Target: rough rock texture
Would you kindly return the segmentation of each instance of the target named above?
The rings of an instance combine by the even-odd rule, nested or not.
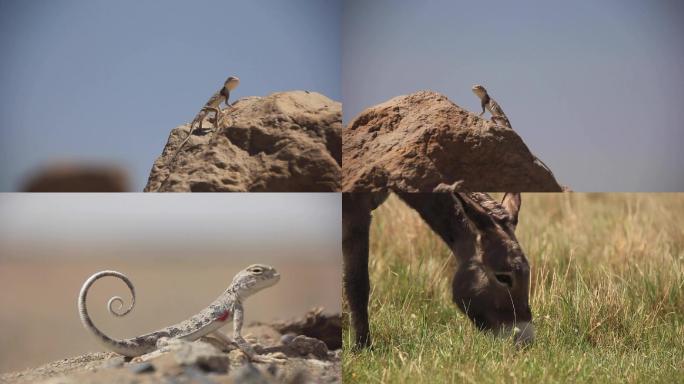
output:
[[[356,117],[343,132],[343,192],[393,191],[416,192],[430,192],[441,183],[452,184],[462,180],[459,186],[462,190],[479,191],[562,191],[561,187],[552,174],[538,161],[515,131],[493,123],[461,108],[449,100],[446,96],[430,91],[422,91],[410,95],[400,96],[366,110]]]
[[[27,180],[21,190],[24,192],[125,192],[129,191],[129,182],[127,174],[122,168],[112,165],[101,164],[101,165],[81,163],[58,163],[56,164],[48,165],[34,172]]]
[[[189,124],[178,127],[172,131],[162,154],[153,165],[145,191],[182,192],[240,192],[251,191],[284,192],[310,192],[339,191],[341,179],[341,104],[317,93],[304,91],[290,91],[262,97],[249,97],[238,100],[229,108],[224,109],[218,125],[220,129],[214,131],[209,119],[204,121],[202,131],[196,130],[174,160],[170,162],[177,149],[188,134]]]
[[[270,325],[280,333],[284,335],[292,334],[299,335],[303,335],[323,341],[329,349],[334,350],[342,348],[342,328],[341,317],[338,313],[330,315],[323,313],[323,308],[318,307],[311,310],[301,319],[282,322],[275,322]]]
[[[51,363],[41,367],[19,372],[0,375],[0,383],[48,383],[52,384],[91,383],[205,383],[306,383],[310,382],[325,383],[341,383],[341,348],[331,352],[323,341],[302,335],[286,338],[271,326],[262,324],[247,327],[243,332],[250,341],[255,343],[255,349],[262,354],[281,355],[283,362],[274,364],[250,363],[245,355],[233,346],[227,347],[212,337],[205,337],[193,342],[171,339],[159,350],[131,359],[112,353],[92,353]],[[308,320],[298,319],[278,324],[295,329],[300,324],[305,324]],[[322,317],[340,319],[340,315],[323,315],[319,313]],[[341,345],[341,335],[337,344]]]

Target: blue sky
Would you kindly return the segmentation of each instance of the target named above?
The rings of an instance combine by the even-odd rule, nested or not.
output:
[[[472,111],[480,109],[478,99],[470,92],[471,84],[482,83],[502,106],[516,130],[535,154],[551,167],[560,182],[578,191],[684,191],[684,22],[684,2],[675,0],[665,1],[608,0],[604,1],[468,1],[345,0],[343,8],[342,67],[342,87],[345,124],[364,109],[398,95],[429,89],[443,93],[457,104]]]
[[[233,100],[247,96],[264,96],[274,92],[301,89],[320,92],[335,100],[341,100],[340,73],[340,30],[341,0],[182,1],[102,1],[0,0],[0,154],[0,191],[17,190],[30,171],[59,159],[118,164],[129,172],[135,190],[142,190],[154,160],[160,155],[171,129],[190,120],[230,74],[240,76],[241,84],[231,95]]]

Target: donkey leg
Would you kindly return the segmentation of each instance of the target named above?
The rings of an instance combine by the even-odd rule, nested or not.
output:
[[[344,287],[345,295],[350,307],[353,328],[355,335],[355,348],[361,348],[369,346],[371,342],[368,317],[368,306],[370,286],[368,269],[369,231],[371,216],[367,204],[364,204],[364,199],[368,199],[369,195],[365,194],[354,194],[344,193],[342,198],[343,212],[343,233],[342,240],[344,263]]]

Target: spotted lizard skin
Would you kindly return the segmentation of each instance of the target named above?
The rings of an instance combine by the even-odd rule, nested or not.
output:
[[[117,296],[111,298],[108,303],[109,312],[117,316],[125,316],[133,309],[135,302],[135,292],[134,287],[129,278],[120,272],[112,271],[101,271],[91,276],[84,284],[79,295],[78,306],[81,320],[85,328],[90,332],[108,349],[122,355],[131,357],[145,354],[158,349],[158,342],[165,338],[176,338],[191,341],[214,332],[233,320],[235,343],[248,354],[253,353],[251,346],[245,346],[245,342],[240,335],[243,319],[243,310],[242,303],[247,297],[278,282],[281,276],[271,265],[255,264],[238,273],[234,278],[230,287],[208,306],[197,314],[182,322],[156,331],[132,338],[120,340],[113,339],[105,334],[94,325],[88,313],[86,302],[89,289],[99,279],[108,276],[119,278],[129,287],[132,298],[130,306],[122,311],[123,305],[123,300]],[[118,304],[118,311],[113,308],[114,303]]]

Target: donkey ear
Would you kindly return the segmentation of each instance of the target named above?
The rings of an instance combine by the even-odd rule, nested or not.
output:
[[[484,229],[492,227],[496,225],[493,219],[482,206],[472,199],[465,193],[453,193],[461,202],[464,210],[469,219],[480,229]]]
[[[518,222],[518,215],[521,205],[521,194],[517,192],[515,193],[509,193],[511,192],[505,194],[501,203],[501,204],[506,210],[510,216],[509,224],[514,231],[516,227]]]

